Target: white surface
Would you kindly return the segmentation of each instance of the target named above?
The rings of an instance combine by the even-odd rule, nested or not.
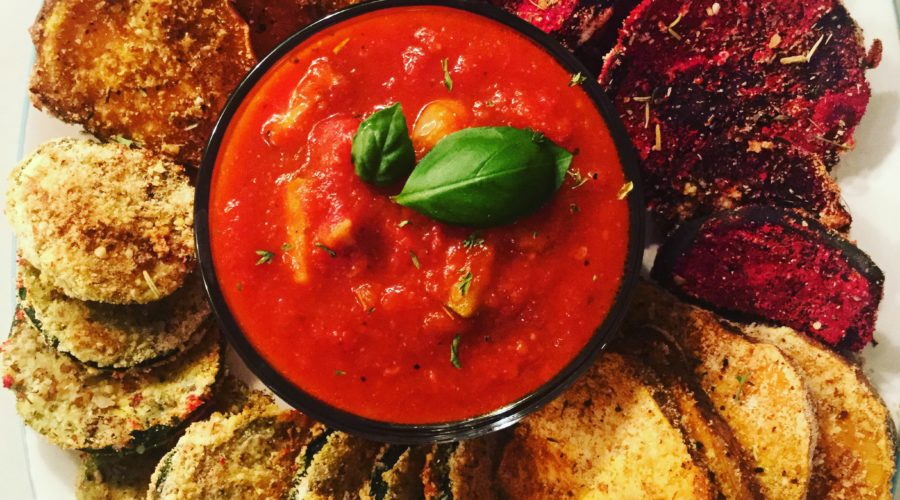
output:
[[[900,171],[900,40],[897,15],[892,0],[844,0],[849,10],[863,28],[869,44],[874,37],[884,42],[884,58],[880,67],[869,73],[873,94],[869,109],[856,134],[857,148],[846,156],[835,172],[854,218],[852,235],[883,269],[887,279],[876,337],[879,345],[864,352],[866,370],[886,401],[896,421],[900,421],[900,320]],[[23,149],[26,153],[47,138],[78,134],[76,130],[42,114],[26,105],[27,74],[34,54],[26,31],[40,5],[40,0],[18,0],[7,5],[0,20],[0,67],[3,71],[0,83],[0,169],[3,179],[18,160]],[[74,456],[54,447],[22,425],[14,410],[14,401],[9,391],[0,391],[0,499],[62,499],[72,497],[75,473]],[[0,325],[10,324],[14,300],[14,241],[6,221],[0,218]],[[0,206],[7,186],[4,180],[0,185]]]

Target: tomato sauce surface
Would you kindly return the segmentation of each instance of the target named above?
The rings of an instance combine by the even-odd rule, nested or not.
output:
[[[534,391],[564,368],[586,344],[611,308],[625,269],[629,221],[627,202],[617,196],[626,181],[609,131],[587,94],[543,48],[500,23],[457,9],[431,6],[395,8],[363,15],[322,30],[284,56],[255,86],[230,122],[216,160],[210,205],[211,248],[217,277],[231,311],[250,342],[279,373],[316,398],[357,415],[397,423],[432,423],[458,420],[491,412]],[[350,154],[352,138],[361,121],[376,110],[401,102],[419,158],[446,132],[474,126],[511,126],[536,130],[575,154],[568,178],[552,199],[535,213],[506,226],[478,230],[442,224],[391,201],[403,184],[381,188],[364,183],[355,173]]]

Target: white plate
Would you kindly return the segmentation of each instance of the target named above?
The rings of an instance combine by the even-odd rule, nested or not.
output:
[[[884,270],[887,279],[876,336],[879,345],[864,352],[865,370],[886,401],[895,421],[900,421],[900,315],[900,153],[900,37],[896,4],[891,0],[844,0],[848,8],[865,32],[867,43],[878,37],[884,42],[884,57],[880,67],[868,74],[872,87],[872,99],[866,114],[856,133],[857,148],[845,156],[835,172],[854,220],[851,234]],[[9,5],[0,19],[0,66],[5,71],[0,81],[0,124],[4,133],[0,139],[0,160],[4,179],[19,157],[47,139],[79,133],[75,127],[67,126],[27,105],[26,88],[27,74],[33,55],[26,31],[40,5],[40,0],[17,0],[14,5]],[[0,499],[60,499],[72,497],[76,471],[74,454],[59,450],[22,425],[14,410],[14,400],[10,392],[3,390],[0,396]],[[4,217],[0,220],[0,296],[0,325],[10,324],[14,303],[14,239]],[[3,182],[0,191],[5,192],[6,186]]]

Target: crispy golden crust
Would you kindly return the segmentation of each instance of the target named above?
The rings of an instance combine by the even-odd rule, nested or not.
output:
[[[166,450],[150,450],[143,454],[123,455],[101,455],[85,453],[81,454],[75,494],[78,500],[139,500],[145,498],[152,474],[156,466]]]
[[[849,499],[891,499],[891,480],[895,471],[895,448],[894,427],[889,412],[860,369],[842,357],[789,328],[752,325],[742,330],[753,339],[775,345],[791,359],[804,375],[816,408],[816,415],[819,427],[819,436],[810,494],[810,498]]]
[[[83,124],[87,130],[103,138],[119,135],[135,140],[182,163],[197,164],[214,123],[228,96],[256,61],[251,50],[247,25],[232,9],[228,0],[47,0],[30,31],[37,54],[30,85],[32,101],[40,109],[45,109],[65,121]]]
[[[191,425],[172,450],[162,458],[152,476],[147,499],[229,498],[282,498],[290,484],[295,456],[302,446],[309,429],[309,420],[298,412],[279,409],[269,397],[256,393],[249,398],[249,404],[239,413],[230,415],[215,413],[207,420]]]
[[[728,425],[717,412],[693,375],[684,355],[675,343],[668,339],[658,330],[650,328],[640,328],[627,331],[616,341],[616,349],[633,355],[648,364],[666,390],[670,404],[663,406],[670,420],[678,424],[687,438],[691,455],[709,469],[711,479],[720,493],[729,499],[755,499],[762,498],[761,490],[748,457]]]
[[[433,446],[426,456],[422,477],[425,498],[439,500],[447,498],[454,498],[470,500],[489,500],[498,498],[498,490],[496,482],[496,476],[499,465],[502,438],[497,432],[477,439]]]
[[[706,469],[692,458],[681,432],[667,417],[657,398],[661,388],[647,384],[646,368],[634,359],[615,353],[605,353],[589,372],[562,396],[522,422],[504,453],[499,474],[501,489],[511,498],[714,498],[715,490],[708,478]]]
[[[130,149],[120,144],[102,144],[82,139],[62,139],[44,143],[11,172],[5,212],[16,234],[20,255],[40,271],[42,280],[67,295],[76,299],[119,304],[152,302],[168,295],[180,287],[194,266],[193,231],[193,191],[181,167],[143,150]]]
[[[423,497],[423,486],[421,475],[424,465],[428,448],[420,446],[386,445],[382,446],[377,455],[369,479],[360,490],[359,497],[363,500],[416,500]]]
[[[376,454],[380,448],[380,444],[362,439],[342,432],[332,431],[325,436],[325,441],[318,450],[312,450],[313,445],[305,448],[298,457],[298,470],[287,498],[308,500],[319,499],[331,499],[354,498],[367,480],[374,464]]]
[[[712,313],[683,303],[656,286],[642,281],[626,322],[632,327],[651,326],[664,331],[678,343],[688,357],[701,386],[719,413],[731,428],[737,440],[750,457],[764,496],[768,498],[798,499],[807,497],[818,430],[813,407],[803,377],[786,356],[773,346],[751,341],[726,326]]]
[[[91,368],[55,351],[42,341],[39,333],[25,321],[19,312],[13,326],[11,337],[2,346],[2,365],[4,384],[16,394],[18,412],[29,426],[55,444],[63,448],[90,451],[137,451],[158,445],[174,435],[186,422],[195,417],[205,403],[212,398],[212,390],[220,371],[221,347],[218,331],[211,327],[203,341],[171,362],[156,368],[109,372]]]
[[[25,262],[19,261],[19,296],[23,303],[23,308],[50,345],[84,363],[101,368],[121,369],[157,363],[194,345],[203,336],[200,327],[209,315],[210,310],[199,274],[195,273],[190,276],[183,287],[164,299],[149,304],[127,305],[114,305],[71,299],[42,282],[39,271]]]

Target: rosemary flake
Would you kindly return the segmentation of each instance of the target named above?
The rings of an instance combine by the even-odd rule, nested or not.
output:
[[[255,252],[259,257],[256,263],[257,266],[264,264],[270,264],[275,255],[273,252],[265,250],[256,250]]]
[[[461,369],[461,365],[459,357],[459,346],[461,337],[458,333],[454,338],[451,343],[451,349],[450,362],[456,369]]]

